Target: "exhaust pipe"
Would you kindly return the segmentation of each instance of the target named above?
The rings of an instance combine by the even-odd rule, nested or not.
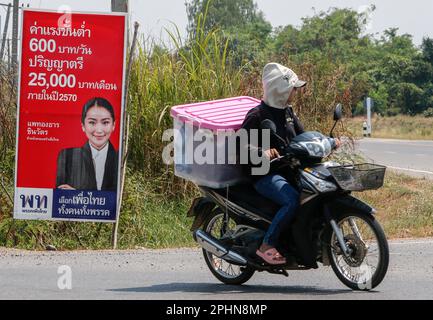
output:
[[[199,245],[204,249],[214,255],[231,263],[242,266],[246,266],[248,262],[245,258],[238,254],[232,251],[225,248],[221,243],[221,242],[205,232],[201,230],[198,230],[194,233],[194,237]]]

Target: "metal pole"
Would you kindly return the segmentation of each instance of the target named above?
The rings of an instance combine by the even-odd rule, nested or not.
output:
[[[4,53],[5,48],[7,39],[7,34],[9,23],[10,16],[11,10],[11,4],[8,5],[8,6],[6,18],[5,25],[3,33],[3,37],[1,45],[0,56],[0,61],[3,61]]]
[[[111,0],[111,6],[112,12],[119,12],[128,13],[129,7],[129,1],[127,0]],[[129,23],[128,21],[127,43],[128,48],[130,45],[130,44]]]
[[[372,133],[371,116],[372,100],[369,96],[367,99],[367,135],[370,137]]]
[[[127,152],[128,145],[127,144],[129,131],[128,128],[128,118],[126,115],[127,98],[128,94],[128,88],[130,68],[131,61],[133,56],[132,54],[135,49],[135,44],[133,40],[129,62],[127,69],[125,89],[125,99],[124,104],[125,108],[124,123],[125,129],[123,133],[124,153],[122,156],[121,171],[121,193],[119,199],[119,210],[116,222],[113,227],[112,234],[112,245],[113,249],[117,249],[117,241],[119,218],[121,205],[124,186],[126,164],[126,160]],[[128,13],[128,0],[111,0],[111,12],[123,12]],[[129,47],[129,31],[128,29],[127,38],[127,43]],[[136,29],[134,33],[138,31],[138,23],[135,25]]]
[[[12,68],[11,63],[12,65],[11,58],[11,46],[10,41],[12,40],[8,39],[7,38],[7,42],[8,58],[8,73],[11,74],[12,72]]]
[[[126,71],[125,87],[124,104],[124,113],[123,117],[124,121],[124,131],[122,134],[123,143],[124,147],[123,152],[121,159],[121,187],[119,201],[119,211],[116,220],[116,222],[113,227],[112,236],[112,245],[113,249],[117,249],[117,242],[118,228],[120,216],[120,209],[122,204],[124,187],[125,179],[128,150],[129,124],[129,116],[127,110],[128,101],[129,79],[132,67],[132,64],[135,56],[134,54],[136,46],[139,26],[139,22],[134,22],[134,33],[133,38],[132,45],[130,50],[129,59]]]
[[[111,0],[111,4],[112,12],[128,12],[128,0]]]
[[[19,9],[19,0],[14,0],[13,5],[13,16],[12,37],[13,40],[12,45],[12,69],[15,75],[16,69],[17,71],[18,57],[18,29],[19,13],[18,15]]]

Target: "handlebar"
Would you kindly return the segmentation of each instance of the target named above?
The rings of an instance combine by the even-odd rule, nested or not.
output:
[[[270,161],[271,164],[276,163],[274,162],[280,161],[287,156],[281,156],[276,158],[275,158]]]
[[[290,159],[288,158],[294,157],[294,155],[290,153],[287,154],[282,156],[280,156],[271,160],[270,163],[273,164],[273,163],[281,161],[285,159]]]
[[[282,147],[281,146],[279,151],[281,155],[278,157],[271,160],[270,161],[271,164],[287,160],[300,160],[304,157],[307,156],[308,158],[308,152],[304,149],[299,149],[296,145],[296,144],[292,146],[288,145]],[[332,150],[331,151],[331,155],[337,148],[336,141],[334,141],[338,138],[335,138],[327,137],[331,146]],[[343,137],[339,140],[343,143],[344,142]],[[307,154],[304,154],[304,152],[307,152]]]

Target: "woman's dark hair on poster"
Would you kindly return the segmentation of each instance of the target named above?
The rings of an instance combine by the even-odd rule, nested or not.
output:
[[[82,124],[84,124],[87,113],[92,107],[96,106],[105,108],[110,114],[114,123],[115,117],[114,110],[110,102],[103,98],[97,97],[89,100],[85,103],[84,107],[83,107],[81,120]]]

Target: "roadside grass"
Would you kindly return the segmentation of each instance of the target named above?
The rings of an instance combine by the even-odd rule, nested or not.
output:
[[[399,115],[394,117],[374,117],[372,120],[372,137],[375,138],[403,139],[408,140],[433,140],[433,118],[428,118],[420,116],[413,116],[415,117]],[[356,118],[347,119],[346,123],[347,127],[355,137],[363,137],[363,122],[365,121],[364,117],[354,117]]]
[[[166,248],[192,246],[194,243],[190,229],[192,222],[186,215],[193,199],[196,195],[192,186],[185,189],[185,193],[179,192],[180,196],[176,198],[166,198],[153,188],[155,184],[153,180],[145,177],[144,175],[136,173],[128,179],[119,228],[119,247],[123,249],[138,247],[155,248]]]
[[[376,191],[369,191],[355,195],[364,200],[378,210],[378,218],[384,229],[388,238],[412,238],[433,237],[433,182],[425,179],[416,178],[393,172],[387,172],[384,187]]]

